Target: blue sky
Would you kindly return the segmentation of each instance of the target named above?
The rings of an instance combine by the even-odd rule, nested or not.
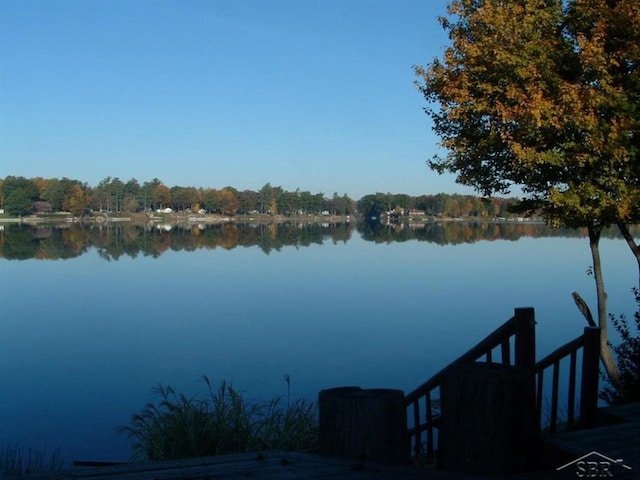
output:
[[[442,53],[448,41],[436,18],[445,12],[447,0],[0,0],[0,178],[9,175],[76,178],[94,185],[107,176],[144,181],[157,177],[168,185],[248,189],[258,190],[265,183],[331,195],[335,191],[357,198],[377,191],[413,194],[446,192],[471,193],[448,177],[431,172],[424,162],[438,152],[437,140],[422,109],[425,101],[414,86],[413,64],[425,64]]]

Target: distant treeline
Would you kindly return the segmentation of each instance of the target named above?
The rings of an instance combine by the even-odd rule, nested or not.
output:
[[[417,211],[421,214],[452,217],[508,217],[508,208],[516,199],[493,198],[485,199],[469,195],[445,194],[411,196],[404,194],[378,193],[367,195],[356,202],[346,194],[335,193],[329,198],[322,193],[313,193],[297,189],[291,192],[267,183],[259,191],[247,190],[240,191],[230,186],[220,189],[177,186],[169,187],[157,178],[141,183],[134,178],[124,182],[116,177],[107,177],[94,187],[80,181],[67,178],[31,178],[8,176],[0,180],[0,206],[8,214],[14,216],[66,212],[78,217],[94,212],[116,213],[153,211],[169,208],[174,211],[217,213],[230,216],[255,213],[286,216],[327,213],[334,215],[352,215],[358,212],[368,217],[391,213],[406,216]]]
[[[348,242],[356,231],[364,240],[379,243],[411,241],[420,241],[446,245],[498,240],[517,240],[523,237],[585,237],[585,230],[558,229],[530,222],[483,223],[479,222],[431,222],[415,227],[407,223],[385,224],[378,222],[306,223],[287,222],[264,224],[227,223],[212,225],[172,226],[158,225],[141,227],[119,224],[94,225],[62,224],[55,226],[37,226],[13,224],[5,225],[0,234],[0,258],[11,259],[48,259],[52,260],[73,258],[95,249],[104,260],[117,260],[123,256],[134,258],[140,256],[158,258],[166,251],[194,251],[202,249],[210,250],[220,248],[228,250],[240,247],[258,247],[266,254],[288,247],[300,248],[329,241],[333,243]],[[617,231],[606,229],[604,236],[618,237]]]
[[[93,212],[113,213],[152,211],[169,208],[177,212],[187,211],[196,212],[203,210],[207,212],[228,215],[259,213],[282,215],[329,212],[333,214],[348,215],[355,211],[355,202],[346,195],[335,194],[327,199],[323,193],[314,194],[298,189],[292,192],[266,184],[259,191],[247,190],[240,191],[230,186],[220,189],[177,186],[169,187],[157,178],[141,184],[134,178],[124,182],[118,178],[107,177],[94,187],[79,181],[66,178],[59,179],[29,178],[10,176],[0,180],[0,201],[7,213],[14,216],[65,211],[77,216]]]
[[[357,208],[359,212],[368,218],[389,214],[393,216],[404,216],[417,215],[440,216],[453,218],[464,217],[472,217],[493,218],[514,216],[508,208],[518,202],[518,198],[501,198],[497,197],[485,198],[470,195],[448,194],[441,193],[432,195],[411,196],[404,194],[377,193],[366,195],[357,202]]]

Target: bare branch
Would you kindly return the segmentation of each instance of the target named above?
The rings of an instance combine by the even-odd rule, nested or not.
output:
[[[589,326],[593,327],[597,326],[593,318],[591,311],[586,303],[579,294],[578,292],[572,292],[572,296],[578,308],[585,318]]]

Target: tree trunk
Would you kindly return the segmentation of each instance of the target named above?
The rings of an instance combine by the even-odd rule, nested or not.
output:
[[[638,286],[640,289],[640,247],[635,241],[628,228],[628,225],[619,223],[617,225],[623,237],[626,241],[628,245],[635,257],[638,265],[639,279]]]
[[[590,225],[588,229],[590,247],[593,263],[593,272],[596,284],[598,313],[598,324],[601,331],[600,340],[602,361],[608,376],[617,389],[620,385],[619,373],[608,342],[607,325],[607,309],[606,305],[607,295],[604,288],[604,283],[599,248],[599,243],[602,227]]]

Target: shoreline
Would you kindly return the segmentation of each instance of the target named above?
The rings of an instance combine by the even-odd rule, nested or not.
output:
[[[29,224],[33,225],[48,224],[95,224],[126,223],[131,225],[140,226],[159,224],[211,224],[236,223],[274,224],[291,222],[304,223],[346,223],[363,221],[363,217],[347,215],[319,215],[315,214],[287,216],[283,215],[257,214],[246,214],[231,216],[216,214],[197,214],[181,213],[161,214],[155,213],[149,214],[143,213],[119,214],[112,216],[105,214],[86,216],[81,218],[75,217],[68,213],[60,213],[43,216],[33,215],[22,217],[10,217],[0,216],[0,224]],[[546,224],[544,220],[537,218],[525,218],[521,217],[507,218],[473,217],[448,217],[424,216],[419,218],[411,217],[401,217],[397,220],[392,222],[382,216],[378,221],[384,224],[394,224],[405,223],[413,225],[450,222],[503,223]]]

